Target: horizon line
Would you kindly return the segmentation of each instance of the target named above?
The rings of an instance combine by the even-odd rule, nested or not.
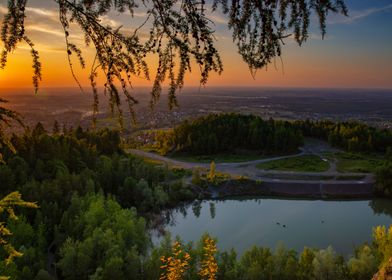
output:
[[[259,86],[249,85],[251,86],[243,85],[238,86],[226,85],[212,85],[210,86],[186,86],[181,89],[178,89],[178,92],[185,91],[188,89],[197,89],[204,90],[221,88],[230,89],[301,89],[334,90],[385,90],[389,91],[392,90],[392,87],[365,87],[343,86],[283,86],[263,85]],[[35,95],[40,95],[40,90],[51,89],[74,89],[83,93],[78,86],[46,86],[44,87],[40,87]],[[25,86],[13,87],[12,86],[6,87],[0,86],[0,90],[32,90],[34,93],[34,88],[29,86]],[[128,89],[132,90],[138,89],[152,89],[152,86],[134,86]],[[91,86],[82,86],[83,89],[91,89]],[[169,88],[168,86],[162,86],[163,91]],[[102,90],[105,88],[102,86],[97,89]]]

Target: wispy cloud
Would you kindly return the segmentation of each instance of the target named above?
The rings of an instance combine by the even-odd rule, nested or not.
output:
[[[66,54],[66,51],[64,47],[62,48],[47,44],[36,44],[35,47],[39,52],[44,52],[61,53]],[[31,49],[28,45],[24,44],[18,46],[18,49],[28,51],[32,50]]]
[[[133,15],[135,17],[142,17],[143,18],[147,16],[147,13],[145,12],[134,12]]]
[[[41,32],[57,36],[62,37],[64,37],[65,36],[63,31],[54,29],[50,29],[48,26],[40,25],[30,24],[32,25],[28,25],[27,28],[30,31],[34,31]]]
[[[99,18],[101,24],[109,26],[113,28],[114,28],[118,27],[122,25],[119,21],[113,19],[112,20],[109,16],[105,15]]]
[[[209,13],[211,14],[207,14],[207,17],[211,20],[216,24],[220,24],[227,25],[228,20],[222,16],[215,13]]]
[[[54,10],[50,10],[42,8],[26,7],[26,12],[28,13],[30,12],[40,16],[46,17],[55,20],[57,20],[59,16],[58,14],[59,13]]]
[[[392,10],[392,4],[391,4],[381,7],[377,7],[356,11],[352,11],[350,12],[348,17],[341,16],[337,16],[333,18],[332,18],[327,22],[330,24],[347,24],[355,22],[362,19],[381,12],[386,11]]]

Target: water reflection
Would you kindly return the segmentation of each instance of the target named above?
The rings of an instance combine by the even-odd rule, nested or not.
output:
[[[274,248],[279,242],[283,242],[287,247],[302,251],[304,246],[325,248],[331,245],[340,253],[347,255],[354,251],[355,246],[371,241],[372,228],[377,225],[387,225],[392,224],[392,201],[379,199],[360,201],[333,201],[255,198],[245,198],[218,200],[196,201],[188,205],[177,208],[164,214],[166,223],[165,229],[173,235],[178,235],[185,241],[197,241],[203,233],[208,232],[213,236],[218,238],[218,247],[222,250],[227,250],[233,247],[240,253],[254,245]]]
[[[202,206],[202,202],[201,200],[197,200],[193,202],[192,206],[192,210],[196,218],[197,216],[197,219],[200,215],[201,210]]]
[[[375,214],[383,214],[392,217],[392,200],[382,199],[375,199],[370,201],[369,200],[369,205],[373,210]]]
[[[212,202],[209,203],[210,209],[210,213],[211,219],[214,219],[216,214],[216,211],[215,204]]]

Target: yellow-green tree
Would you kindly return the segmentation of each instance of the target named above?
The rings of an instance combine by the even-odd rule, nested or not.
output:
[[[378,273],[374,275],[375,276],[371,279],[378,280],[391,279],[389,278],[392,274],[392,225],[390,225],[388,229],[384,226],[378,226],[373,229],[373,236],[374,244],[381,258],[381,264]]]
[[[373,229],[373,233],[374,243],[382,259],[382,265],[388,262],[389,259],[392,258],[392,225],[390,225],[388,229],[384,226],[377,226],[377,227]]]
[[[15,207],[32,208],[38,208],[37,204],[33,202],[27,202],[22,199],[20,192],[12,192],[0,200],[0,215],[4,213],[8,216],[9,219],[17,220],[18,218],[15,212]],[[0,248],[6,252],[7,256],[5,260],[6,266],[12,263],[14,258],[22,256],[23,254],[15,249],[8,241],[8,237],[12,235],[11,231],[7,227],[6,221],[0,221]],[[0,280],[9,279],[8,277],[4,276],[0,276]]]
[[[214,161],[213,160],[210,164],[210,168],[209,172],[207,176],[208,181],[213,182],[215,181],[216,175],[216,165]]]
[[[161,256],[161,260],[163,264],[161,267],[162,271],[159,280],[182,280],[184,277],[184,275],[189,267],[189,262],[191,258],[188,253],[183,251],[182,247],[180,242],[176,241],[172,247],[172,252],[170,256]]]
[[[215,242],[213,239],[207,236],[203,241],[204,244],[203,249],[203,257],[201,261],[201,268],[199,272],[201,279],[211,280],[215,280],[218,271],[218,267],[217,262],[215,257],[217,250]]]

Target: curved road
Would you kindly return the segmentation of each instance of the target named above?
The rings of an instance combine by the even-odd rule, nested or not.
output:
[[[226,163],[216,163],[216,170],[225,173],[236,176],[245,176],[257,180],[259,179],[265,182],[297,183],[324,182],[330,184],[365,184],[372,183],[374,180],[372,174],[364,173],[340,173],[336,171],[336,163],[329,161],[330,165],[329,171],[321,172],[298,172],[288,171],[266,170],[262,170],[256,167],[257,164],[281,159],[285,159],[310,154],[314,154],[319,156],[324,160],[328,161],[319,153],[305,148],[301,148],[301,152],[293,155],[274,157],[244,162]],[[163,162],[169,165],[186,169],[203,168],[208,170],[211,164],[205,163],[200,163],[180,161],[149,152],[133,149],[128,149],[127,152],[139,156]],[[342,176],[362,176],[362,180],[337,180],[336,177],[340,177]],[[289,177],[296,177],[304,176],[309,178],[305,180],[291,179]],[[323,180],[319,177],[333,177],[329,180]],[[278,176],[287,177],[285,178],[280,178]],[[315,180],[310,180],[312,176]],[[277,178],[270,178],[276,176]]]

